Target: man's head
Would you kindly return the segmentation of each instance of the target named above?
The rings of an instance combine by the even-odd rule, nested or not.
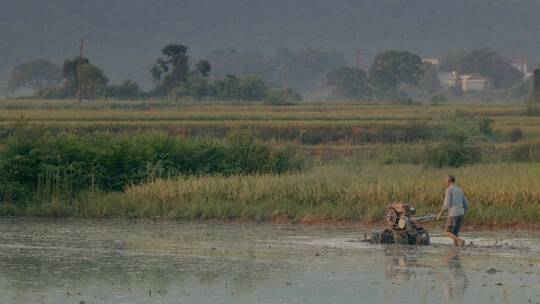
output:
[[[454,175],[448,175],[446,178],[446,183],[447,187],[449,187],[455,183],[456,179]]]

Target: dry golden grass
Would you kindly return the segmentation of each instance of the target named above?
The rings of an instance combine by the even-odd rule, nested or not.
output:
[[[444,192],[443,177],[451,173],[456,175],[470,202],[471,209],[466,218],[469,224],[485,226],[502,226],[522,224],[536,224],[540,214],[540,164],[507,164],[482,165],[448,171],[444,169],[429,169],[419,166],[406,165],[368,166],[357,169],[333,166],[319,167],[308,173],[278,176],[191,177],[172,180],[159,180],[141,185],[129,187],[124,194],[110,194],[106,196],[88,197],[80,206],[80,214],[86,216],[158,217],[174,219],[253,219],[269,220],[286,217],[292,220],[310,219],[371,221],[380,221],[385,205],[397,201],[411,202],[424,214],[437,212],[442,202]]]

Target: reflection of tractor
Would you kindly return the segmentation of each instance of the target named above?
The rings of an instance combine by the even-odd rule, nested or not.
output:
[[[420,217],[413,217],[416,210],[410,204],[404,203],[394,203],[386,208],[384,220],[387,226],[382,232],[374,232],[371,239],[366,240],[373,243],[386,244],[404,244],[429,245],[430,241],[429,234],[425,229],[421,227],[420,223],[436,219],[436,215],[432,215]]]

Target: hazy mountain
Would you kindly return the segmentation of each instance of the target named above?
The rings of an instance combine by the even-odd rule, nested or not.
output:
[[[185,44],[191,47],[192,53],[200,57],[213,50],[234,48],[240,51],[255,51],[270,53],[281,47],[334,49],[345,54],[352,64],[355,49],[361,50],[364,66],[378,51],[392,48],[414,51],[423,56],[439,56],[451,49],[464,49],[489,46],[508,57],[528,59],[531,63],[540,61],[540,41],[537,37],[540,29],[540,0],[462,0],[444,1],[420,0],[146,0],[0,0],[0,76],[16,64],[29,59],[42,58],[51,59],[60,63],[64,58],[78,55],[78,38],[82,33],[88,39],[87,54],[95,62],[114,80],[129,78],[142,82],[150,83],[149,69],[163,45],[172,42]]]

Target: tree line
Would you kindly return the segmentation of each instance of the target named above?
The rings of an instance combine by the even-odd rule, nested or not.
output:
[[[277,85],[276,70],[284,69],[298,87],[304,88],[324,74],[326,83],[335,99],[360,101],[373,100],[397,100],[403,102],[412,102],[411,98],[428,99],[439,103],[450,98],[464,99],[467,95],[458,85],[444,89],[438,76],[439,72],[476,73],[490,79],[489,85],[479,94],[494,99],[521,98],[528,95],[532,89],[532,80],[524,81],[524,75],[497,53],[488,48],[469,51],[451,52],[441,58],[439,66],[424,62],[419,55],[407,51],[391,50],[378,53],[368,70],[346,66],[344,61],[335,51],[325,52],[308,49],[296,52],[281,48],[274,57],[265,57],[259,54],[243,54],[232,50],[209,53],[210,60],[203,59],[194,62],[188,52],[188,47],[180,44],[170,44],[162,48],[161,55],[150,70],[155,86],[151,91],[143,91],[135,81],[127,80],[120,84],[112,85],[104,72],[87,58],[66,59],[62,67],[45,60],[34,60],[15,66],[7,86],[8,92],[23,90],[31,91],[35,98],[52,99],[75,98],[79,95],[79,82],[81,87],[81,94],[84,99],[134,99],[157,98],[208,100],[264,101],[273,104],[301,101],[302,95],[289,87],[285,93],[281,85]],[[215,62],[219,70],[215,71],[211,61]]]
[[[377,55],[367,71],[354,67],[343,67],[330,71],[327,75],[327,82],[336,97],[349,100],[393,99],[402,100],[406,97],[430,98],[435,102],[445,101],[450,98],[457,98],[462,99],[468,97],[460,85],[456,85],[444,89],[438,74],[442,72],[462,74],[470,74],[475,73],[490,79],[484,90],[475,94],[493,99],[496,95],[506,99],[522,98],[529,95],[532,87],[532,80],[524,80],[525,76],[522,72],[513,67],[507,60],[489,48],[467,51],[451,52],[442,58],[437,66],[422,60],[420,56],[411,52],[392,50],[383,52]]]
[[[30,90],[34,98],[49,99],[69,99],[78,97],[80,84],[82,99],[134,99],[159,98],[236,101],[262,101],[274,104],[281,104],[287,102],[294,102],[302,100],[302,95],[291,88],[287,88],[287,95],[283,89],[264,80],[256,75],[247,75],[243,76],[227,75],[221,79],[212,80],[208,79],[213,68],[208,60],[200,60],[192,65],[187,46],[179,44],[171,44],[162,48],[161,57],[157,58],[150,71],[154,82],[154,88],[149,91],[143,91],[135,81],[127,80],[120,84],[114,85],[109,84],[109,79],[100,68],[95,65],[87,58],[77,57],[65,60],[62,67],[46,60],[34,60],[15,66],[7,86],[8,92],[14,92],[18,90]]]

